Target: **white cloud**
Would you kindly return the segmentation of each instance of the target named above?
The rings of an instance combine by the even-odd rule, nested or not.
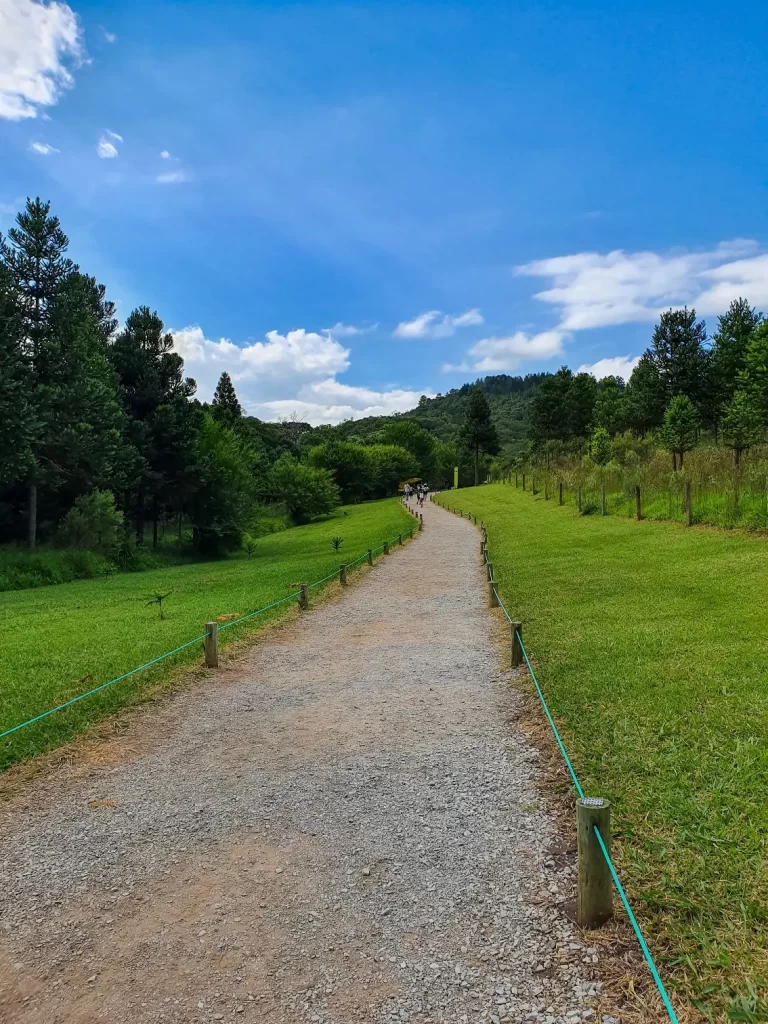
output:
[[[186,172],[182,170],[175,171],[165,172],[156,176],[156,182],[164,184],[183,183],[191,180],[191,176]]]
[[[267,419],[288,418],[295,412],[299,418],[314,423],[340,422],[345,419],[403,411],[415,407],[422,393],[429,392],[394,389],[382,392],[341,384],[334,377],[349,368],[349,351],[331,336],[299,329],[282,334],[272,330],[266,334],[266,340],[239,346],[224,338],[214,341],[206,338],[199,325],[173,331],[175,349],[184,358],[186,372],[197,380],[201,399],[210,400],[220,375],[225,370],[230,373],[242,404],[251,413]]]
[[[458,328],[482,324],[484,320],[478,308],[473,308],[462,314],[456,315],[443,314],[438,310],[433,310],[420,314],[410,321],[400,322],[393,333],[398,337],[407,338],[436,338],[452,336]]]
[[[501,372],[517,369],[522,361],[533,359],[546,360],[561,353],[565,334],[557,329],[531,335],[520,330],[509,336],[482,339],[470,347],[468,354],[473,360],[471,369],[483,372]]]
[[[592,364],[583,364],[578,368],[577,373],[589,373],[599,380],[609,376],[620,377],[627,381],[641,357],[617,356],[601,359]]]
[[[117,147],[114,145],[114,141],[120,142],[124,141],[122,136],[109,130],[105,130],[102,134],[96,147],[97,154],[102,159],[111,159],[115,158],[119,155]]]
[[[377,329],[378,323],[362,327],[354,325],[338,322],[333,326],[323,330],[332,337],[341,337],[354,336],[368,333]]]
[[[161,159],[167,160],[171,160],[171,155],[169,151],[167,150],[163,150],[160,154]]]
[[[117,35],[109,31],[102,26],[100,26],[104,38],[107,43],[112,44],[117,41]]]
[[[32,142],[29,148],[33,151],[41,155],[49,155],[52,153],[59,153],[60,150],[46,143]]]
[[[763,302],[768,295],[768,256],[758,253],[757,242],[737,238],[703,252],[673,251],[669,253],[613,251],[607,254],[585,253],[536,261],[516,268],[517,275],[548,278],[552,286],[536,294],[537,299],[559,308],[561,331],[574,331],[632,322],[654,321],[665,308],[685,305],[694,306],[701,314],[722,312],[733,298],[744,295],[754,302]]]
[[[36,0],[0,0],[0,118],[15,120],[38,117],[41,108],[55,104],[63,90],[74,85],[70,67],[77,67],[84,57],[81,29],[75,14],[66,3],[41,3]]]

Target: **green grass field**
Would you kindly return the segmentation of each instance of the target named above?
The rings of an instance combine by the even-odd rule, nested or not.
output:
[[[524,622],[524,641],[586,793],[612,799],[619,866],[633,903],[664,973],[681,995],[713,1020],[764,1021],[768,1019],[768,610],[765,596],[768,565],[767,541],[747,535],[595,515],[579,517],[571,507],[500,484],[445,493],[438,500],[484,519],[499,591],[512,616]]]
[[[210,562],[0,594],[1,661],[0,732],[142,664],[202,633],[201,625],[222,615],[249,612],[290,594],[289,583],[317,581],[335,570],[341,561],[350,561],[413,527],[414,521],[396,499],[345,508],[323,521],[259,538],[253,558]],[[176,664],[201,661],[201,646],[196,644],[184,652],[0,741],[0,768],[53,747],[118,708],[139,699]],[[220,645],[253,631],[291,607],[287,604],[220,633]],[[163,604],[164,618],[160,619],[157,605],[146,604],[153,594],[171,592]],[[337,555],[330,542],[332,536],[342,536],[343,543]]]

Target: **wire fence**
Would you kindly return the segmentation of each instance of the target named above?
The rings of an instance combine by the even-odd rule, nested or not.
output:
[[[627,897],[609,852],[597,826],[593,826],[594,831],[599,847],[606,862],[613,882],[626,913],[670,1021],[674,1024],[679,1024],[678,1018],[656,965]],[[555,723],[523,642],[520,632],[515,628],[515,635],[537,694],[552,732],[565,763],[579,798],[584,800],[584,793],[571,759]],[[490,582],[497,603],[510,625],[515,624],[498,592],[495,582],[492,578]],[[465,513],[461,510],[452,508],[449,510],[464,517]],[[487,542],[484,554],[488,562]],[[441,507],[446,508],[441,502],[437,502]],[[476,518],[467,513],[469,519]]]
[[[209,634],[206,632],[114,678],[1,732],[0,741],[21,730],[45,719],[52,715],[78,703],[95,694],[140,673],[198,643],[205,641]],[[217,627],[218,631],[229,629],[247,620],[283,605],[300,597],[302,591],[294,591],[286,596],[234,619],[221,624]],[[389,541],[369,551],[372,557],[407,536],[411,537],[417,526],[400,534],[394,541]],[[307,590],[320,586],[339,576],[341,572],[341,567],[322,579],[307,585]],[[351,568],[369,557],[368,550],[352,562],[346,563],[346,569]],[[410,515],[415,515],[409,507]]]

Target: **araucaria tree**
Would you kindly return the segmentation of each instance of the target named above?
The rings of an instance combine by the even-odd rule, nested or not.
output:
[[[471,392],[460,436],[463,447],[472,455],[474,466],[474,482],[476,486],[479,481],[479,463],[481,454],[494,455],[498,453],[500,445],[496,429],[492,422],[490,408],[485,396],[479,387],[474,387]]]
[[[242,408],[237,397],[233,383],[229,374],[224,370],[219,379],[212,403],[213,415],[221,421],[231,426],[234,422],[242,417]]]
[[[743,390],[737,390],[728,404],[724,408],[722,416],[722,428],[723,438],[727,446],[733,450],[735,467],[740,467],[742,454],[755,444],[760,442],[765,432],[761,426],[758,413],[748,393]]]
[[[676,395],[670,402],[667,408],[661,433],[664,445],[671,452],[673,472],[683,468],[684,458],[685,453],[693,449],[697,442],[700,420],[697,412],[690,398],[685,395]]]

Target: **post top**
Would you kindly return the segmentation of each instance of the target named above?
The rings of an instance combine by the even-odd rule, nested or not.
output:
[[[597,797],[583,797],[580,802],[584,806],[590,808],[604,808],[609,802],[603,798]]]

